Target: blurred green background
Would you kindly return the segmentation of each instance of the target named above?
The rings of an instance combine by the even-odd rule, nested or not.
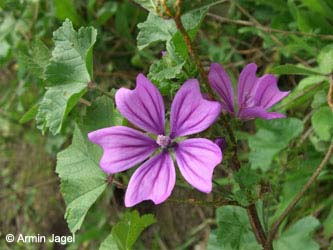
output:
[[[59,188],[59,179],[55,172],[56,154],[70,144],[75,120],[85,104],[80,102],[66,121],[61,133],[54,135],[48,133],[42,134],[29,114],[34,114],[38,103],[45,91],[45,84],[38,71],[40,65],[32,66],[29,60],[34,59],[41,64],[45,63],[45,53],[53,47],[52,34],[66,18],[70,18],[76,30],[82,26],[93,26],[99,31],[94,50],[94,81],[104,90],[111,91],[122,86],[132,86],[138,73],[143,72],[156,77],[155,82],[165,96],[171,96],[187,76],[177,72],[176,62],[161,59],[161,52],[166,48],[160,42],[142,50],[137,49],[138,24],[146,21],[147,11],[133,1],[77,0],[0,0],[0,243],[0,249],[97,249],[124,210],[123,201],[124,190],[116,187],[108,189],[91,209],[74,243],[66,247],[59,244],[7,244],[3,237],[8,233],[19,234],[70,235],[64,218],[65,207]],[[257,62],[261,73],[268,72],[278,65],[289,64],[299,65],[329,74],[333,67],[333,30],[333,0],[242,0],[238,1],[221,1],[209,10],[195,40],[196,47],[207,70],[211,62],[221,62],[235,80],[241,68],[249,62]],[[327,77],[308,74],[284,74],[279,81],[279,87],[284,90],[292,90],[292,94],[275,108],[302,121],[304,128],[298,136],[276,151],[280,152],[272,158],[270,171],[261,177],[261,188],[266,187],[265,183],[269,181],[268,190],[262,192],[275,215],[289,202],[322,158],[332,137],[333,119],[327,111],[326,97],[329,85]],[[189,204],[178,201],[190,198],[210,200],[215,194],[206,197],[193,190],[177,187],[171,200],[157,207],[145,203],[137,207],[140,213],[154,213],[159,222],[146,230],[136,245],[135,249],[206,249],[211,228],[216,228],[214,207]],[[322,224],[315,231],[315,239],[322,249],[333,249],[332,239],[333,235],[333,172],[332,161],[289,219],[288,223],[292,223],[307,215],[317,217]],[[245,160],[252,151],[270,147],[276,147],[284,131],[251,121],[241,126],[236,134],[239,140],[249,141],[250,147],[245,143],[241,144],[241,155]],[[250,143],[257,140],[255,129],[270,130],[274,135],[270,143],[264,142],[259,146]],[[225,169],[219,169],[216,174],[226,186],[233,183]],[[176,67],[172,75],[163,72],[164,67]],[[211,245],[209,249],[220,249]]]

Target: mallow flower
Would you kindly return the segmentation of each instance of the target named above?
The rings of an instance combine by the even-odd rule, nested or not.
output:
[[[200,191],[207,193],[211,192],[213,170],[222,161],[222,153],[218,145],[207,139],[203,138],[181,139],[183,137],[200,132],[208,128],[214,122],[221,112],[221,106],[219,102],[211,101],[204,99],[201,94],[198,81],[194,79],[187,80],[177,92],[171,105],[170,118],[170,133],[166,133],[165,122],[165,110],[162,97],[158,89],[142,74],[138,74],[136,81],[136,87],[133,91],[122,87],[116,92],[115,99],[116,105],[121,114],[130,122],[145,132],[124,126],[116,126],[97,130],[89,133],[88,137],[92,142],[101,146],[103,150],[103,154],[100,163],[102,170],[109,174],[113,174],[124,171],[136,165],[141,164],[130,178],[125,195],[125,206],[130,207],[144,200],[151,200],[156,204],[160,204],[170,196],[176,182],[176,172],[172,156],[174,152],[175,159],[181,174],[189,184]]]
[[[232,83],[228,75],[221,65],[217,63],[212,63],[209,72],[209,82],[211,86],[217,93],[219,95],[223,110],[238,118],[246,120],[255,118],[270,119],[282,118],[286,116],[282,114],[268,111],[271,107],[289,94],[289,91],[284,92],[279,90],[277,83],[277,79],[274,75],[266,74],[260,77],[256,77],[257,65],[254,63],[248,64],[241,72],[238,81],[237,92],[237,104],[238,108],[236,112],[234,100],[234,93]]]

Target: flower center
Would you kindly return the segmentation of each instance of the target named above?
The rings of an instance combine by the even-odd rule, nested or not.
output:
[[[168,136],[162,135],[158,135],[157,138],[156,143],[162,147],[164,148],[170,145],[171,141],[170,137]]]

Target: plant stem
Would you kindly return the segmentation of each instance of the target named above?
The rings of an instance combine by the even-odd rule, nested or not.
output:
[[[200,59],[198,54],[196,52],[193,44],[189,35],[185,29],[182,23],[181,19],[181,15],[180,11],[181,7],[181,0],[177,0],[175,6],[176,13],[177,14],[173,15],[168,7],[165,2],[165,0],[162,0],[162,4],[166,14],[174,20],[177,28],[182,35],[186,44],[190,55],[194,61],[201,77],[207,89],[210,99],[213,99],[214,97],[212,89],[209,83],[208,78]]]
[[[266,235],[262,227],[257,211],[256,206],[255,204],[251,204],[251,205],[247,207],[247,212],[250,222],[252,228],[255,235],[257,241],[263,246],[265,246],[266,242]]]
[[[277,232],[279,227],[296,205],[301,199],[316,179],[332,155],[333,153],[333,142],[332,142],[329,147],[328,151],[327,151],[325,156],[312,175],[307,182],[299,192],[280,216],[273,224],[269,234],[267,238],[266,245],[266,246],[271,245],[274,238]]]
[[[332,72],[329,76],[329,84],[330,84],[328,93],[327,98],[327,102],[333,113],[333,99],[332,101],[333,93],[333,74]]]
[[[95,89],[101,93],[102,94],[112,99],[113,100],[114,100],[114,96],[110,93],[104,90],[96,84],[93,82],[89,82],[88,84],[88,88],[91,89]]]
[[[253,27],[267,33],[279,33],[285,35],[295,35],[311,37],[317,37],[323,39],[329,40],[333,40],[333,35],[318,34],[301,32],[297,31],[290,31],[272,28],[260,25],[256,23],[250,21],[240,20],[231,19],[211,13],[206,14],[210,17],[215,19],[220,22],[227,23],[231,23],[239,25]]]
[[[200,59],[194,48],[194,46],[189,36],[182,23],[180,11],[181,7],[181,0],[177,0],[175,6],[176,14],[173,16],[170,11],[164,0],[162,0],[162,4],[166,14],[175,20],[177,29],[179,30],[183,37],[187,46],[189,54],[193,59],[196,65],[201,77],[205,84],[210,98],[214,101],[214,97],[212,89],[209,83],[208,78]],[[255,204],[252,204],[246,208],[252,229],[258,242],[264,247],[266,243],[266,236],[260,221],[257,210]],[[233,153],[231,165],[235,172],[239,170],[241,166],[240,162],[238,158],[237,149],[237,141],[235,137],[232,129],[225,117],[222,114],[221,118],[223,125],[226,129],[228,133],[230,139],[233,145],[232,149]]]

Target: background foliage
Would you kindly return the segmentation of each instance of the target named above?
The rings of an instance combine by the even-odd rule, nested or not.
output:
[[[182,1],[182,21],[195,46],[206,69],[212,61],[222,63],[235,82],[241,68],[249,62],[257,62],[261,74],[271,72],[279,76],[279,87],[283,90],[291,90],[291,94],[275,107],[275,111],[286,113],[289,118],[270,121],[259,120],[242,123],[237,120],[230,121],[237,136],[240,158],[244,167],[233,176],[226,162],[231,158],[230,146],[225,149],[223,164],[215,169],[214,192],[207,196],[193,190],[179,179],[171,199],[157,207],[146,201],[128,212],[123,205],[124,187],[128,182],[131,171],[116,175],[112,182],[98,167],[101,150],[87,141],[87,132],[108,126],[126,124],[114,108],[113,94],[120,86],[133,87],[136,75],[142,71],[154,82],[168,103],[185,79],[199,76],[193,61],[188,55],[186,45],[173,20],[162,18],[160,1],[48,0],[1,0],[0,5],[0,154],[0,249],[38,249],[33,244],[7,244],[3,237],[8,233],[63,235],[76,234],[76,242],[67,246],[56,244],[39,245],[39,249],[211,249],[260,249],[253,234],[244,208],[230,205],[217,208],[213,203],[222,197],[244,206],[256,202],[265,230],[280,215],[308,179],[327,151],[333,135],[333,115],[327,104],[329,81],[328,75],[333,71],[333,1],[294,0]],[[273,245],[276,250],[300,250],[333,249],[333,173],[333,158],[301,201],[284,222]],[[226,134],[223,127],[216,125],[211,133],[221,136]],[[172,8],[173,0],[166,3]],[[163,57],[160,51],[167,51]]]

